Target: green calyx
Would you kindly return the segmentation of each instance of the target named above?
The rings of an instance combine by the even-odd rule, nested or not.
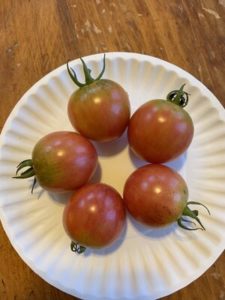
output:
[[[69,68],[69,62],[67,62],[67,70],[69,74],[70,77],[75,84],[79,87],[83,87],[92,83],[95,81],[96,81],[100,80],[104,73],[105,69],[105,55],[104,53],[103,62],[103,67],[99,75],[94,79],[91,75],[91,71],[87,66],[83,59],[81,57],[80,59],[82,63],[83,67],[84,77],[85,77],[85,81],[86,82],[82,83],[79,81],[75,72],[70,66]]]
[[[28,159],[21,162],[20,163],[17,167],[16,174],[17,175],[12,178],[21,179],[29,178],[35,176],[35,172],[33,167],[33,163],[31,159]],[[35,186],[37,179],[36,181],[36,177],[34,177],[33,184],[32,183],[31,193],[33,193],[33,190]],[[21,172],[20,175],[18,175],[19,171],[23,169],[26,168],[25,171]]]
[[[76,242],[72,241],[71,242],[70,246],[71,250],[72,251],[78,254],[81,254],[85,252],[86,248],[86,247],[83,246]]]
[[[182,228],[188,230],[198,230],[198,229],[202,230],[206,230],[202,223],[201,222],[198,216],[199,213],[198,210],[191,210],[189,207],[189,205],[199,205],[204,207],[210,215],[210,212],[208,208],[204,205],[198,202],[192,201],[188,201],[183,211],[182,215],[177,221],[178,225]],[[193,219],[201,226],[197,228],[195,222],[191,221],[190,219]],[[194,225],[194,227],[189,227],[183,224],[185,223],[189,223],[190,225]],[[188,219],[184,217],[188,217],[189,219]]]
[[[188,104],[189,96],[189,94],[183,90],[185,85],[184,83],[180,88],[179,90],[174,90],[169,93],[168,94],[166,98],[169,101],[179,106],[184,107]]]

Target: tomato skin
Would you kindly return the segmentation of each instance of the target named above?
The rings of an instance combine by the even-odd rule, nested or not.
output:
[[[176,172],[170,168],[163,165],[153,164],[149,164],[134,171],[128,178],[125,184],[124,189],[123,197],[125,205],[129,212],[137,221],[150,226],[160,227],[171,223],[179,219],[186,205],[188,198],[188,188],[183,178]]]
[[[142,105],[131,117],[128,128],[128,138],[129,144],[134,153],[135,153],[140,157],[145,160],[152,163],[163,163],[175,159],[185,151],[189,146],[192,140],[194,132],[194,128],[192,120],[189,114],[182,108],[175,104],[165,100],[158,99],[149,101]]]
[[[105,79],[101,79],[93,82],[92,83],[78,89],[71,96],[68,105],[68,116],[74,128],[84,136],[90,139],[101,142],[110,141],[115,139],[122,135],[128,125],[130,114],[130,105],[128,95],[124,89],[117,83],[113,81]]]
[[[83,186],[74,193],[64,209],[63,218],[63,223],[65,230],[72,240],[77,242],[84,246],[96,248],[100,248],[111,244],[118,236],[121,232],[125,224],[125,208],[120,194],[113,188],[108,185],[101,183],[89,184]]]
[[[74,132],[60,131],[51,133],[41,138],[35,146],[32,153],[32,159],[35,175],[39,183],[44,189],[55,192],[61,192],[72,191],[86,183],[92,177],[97,165],[97,153],[93,145],[85,138]]]

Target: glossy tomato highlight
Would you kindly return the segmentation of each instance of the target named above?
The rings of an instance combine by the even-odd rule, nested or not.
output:
[[[17,169],[17,173],[24,168],[29,168],[15,178],[26,178],[34,176],[42,187],[47,190],[54,192],[61,192],[72,191],[88,182],[95,170],[97,165],[97,152],[91,142],[79,134],[74,132],[62,131],[54,132],[47,135],[40,139],[35,146],[32,153],[32,159],[25,160],[18,165]]]
[[[89,184],[83,186],[74,193],[64,209],[63,222],[65,230],[73,242],[80,244],[81,246],[99,248],[109,245],[118,238],[125,224],[125,208],[121,196],[115,189],[108,185],[101,183]]]

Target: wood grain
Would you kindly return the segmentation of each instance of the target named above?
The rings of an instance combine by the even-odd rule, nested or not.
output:
[[[1,55],[0,72],[0,130],[2,129],[7,118],[13,108],[22,95],[28,89],[38,80],[53,69],[63,64],[68,60],[91,54],[100,52],[123,51],[143,53],[161,58],[179,66],[192,74],[203,82],[217,97],[225,107],[225,74],[225,0],[218,0],[126,0],[15,0],[0,0],[0,51]],[[41,299],[45,300],[54,299],[59,300],[76,299],[51,286],[34,273],[20,258],[12,247],[2,227],[0,227],[0,299],[7,300]],[[197,280],[183,289],[163,299],[168,300],[188,300],[192,299],[217,300],[225,299],[225,253],[223,253],[213,266]]]

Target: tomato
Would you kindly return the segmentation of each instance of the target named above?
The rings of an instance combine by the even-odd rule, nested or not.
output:
[[[117,239],[125,224],[125,210],[122,198],[116,190],[110,186],[102,183],[95,184],[88,184],[83,186],[74,193],[64,209],[63,218],[63,222],[65,230],[73,242],[77,242],[81,245],[87,247],[101,248],[110,244],[116,239]]]
[[[104,67],[97,79],[93,79],[90,74],[90,71],[82,59],[82,60],[86,82],[83,84],[77,80],[75,72],[67,66],[70,77],[79,87],[70,97],[68,105],[68,114],[70,121],[74,128],[84,136],[90,139],[101,142],[110,141],[120,137],[125,130],[127,128],[130,116],[130,104],[128,95],[121,85],[111,80],[105,79],[101,79],[105,68],[105,55],[104,57]]]
[[[62,131],[54,132],[47,135],[40,139],[35,146],[32,153],[32,159],[26,160],[19,164],[17,169],[17,173],[22,169],[26,167],[30,167],[15,178],[27,178],[33,176],[38,180],[38,182],[44,189],[55,192],[59,192],[72,191],[86,183],[92,177],[97,165],[97,152],[91,142],[79,134],[74,132]]]
[[[129,123],[128,130],[128,138],[129,144],[134,153],[135,153],[140,157],[145,160],[152,163],[162,163],[167,162],[176,158],[184,152],[189,146],[193,138],[194,128],[192,120],[190,116],[183,108],[179,106],[183,96],[175,102],[166,101],[161,99],[151,100],[140,106],[132,116]],[[184,94],[183,85],[179,91],[173,91],[178,93],[182,91]]]
[[[177,221],[180,226],[186,229],[194,230],[200,228],[189,228],[182,223],[189,221],[183,217],[185,216],[192,218],[198,222],[201,229],[205,229],[198,217],[198,211],[196,210],[192,211],[188,206],[190,204],[195,204],[204,206],[208,210],[205,206],[198,202],[188,201],[188,188],[183,178],[177,172],[166,166],[158,164],[148,164],[134,171],[128,178],[125,184],[124,189],[123,197],[125,205],[131,215],[138,221],[144,224],[155,227],[159,227],[167,225]]]

